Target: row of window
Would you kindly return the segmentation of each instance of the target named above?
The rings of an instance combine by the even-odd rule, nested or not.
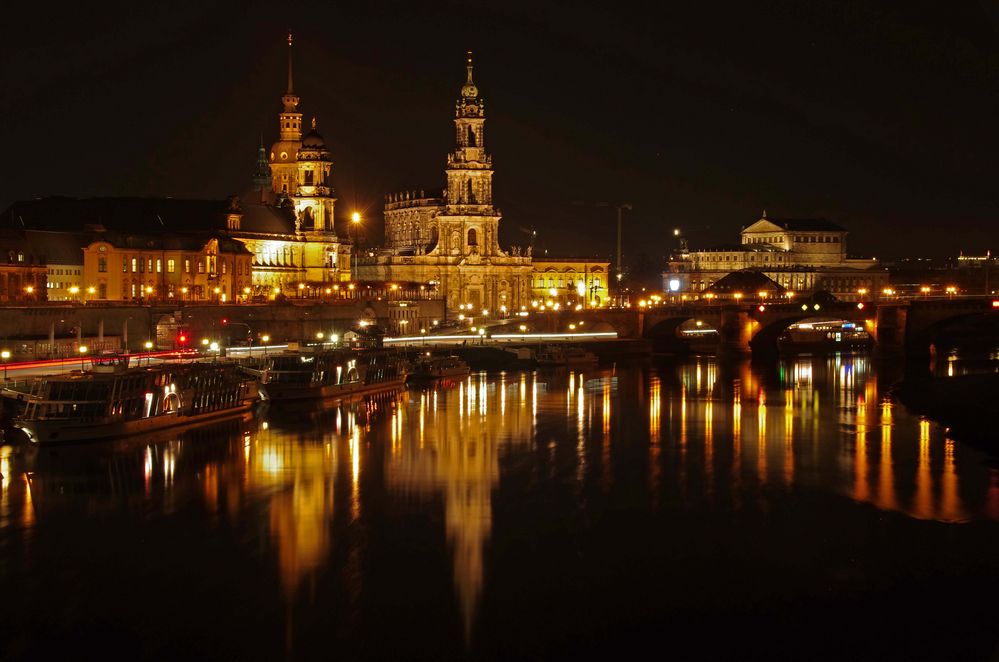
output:
[[[535,288],[553,287],[574,289],[576,287],[575,282],[571,277],[567,279],[560,277],[558,278],[548,277],[546,286],[544,277],[538,277],[535,281]],[[601,288],[601,278],[595,277],[590,280],[590,287]]]
[[[130,264],[132,273],[162,273],[164,261],[160,258],[149,258],[145,260],[133,256],[130,261],[127,257],[122,260],[122,273],[128,273]],[[210,255],[203,260],[197,260],[197,273],[202,274],[207,273],[216,274],[216,256]],[[175,259],[166,259],[166,267],[167,273],[175,273],[177,265]],[[107,259],[101,255],[98,259],[98,272],[105,273],[107,269]],[[184,273],[191,273],[191,259],[186,257],[183,261]],[[236,261],[236,275],[244,275],[243,262]],[[224,259],[221,263],[221,274],[228,274],[228,264]],[[249,275],[249,267],[247,266],[245,275]]]
[[[79,276],[81,273],[81,269],[49,269],[48,271],[49,275],[56,275],[60,276],[65,275],[75,275]]]

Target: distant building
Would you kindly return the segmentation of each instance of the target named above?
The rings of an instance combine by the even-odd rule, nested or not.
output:
[[[840,298],[848,300],[858,298],[860,292],[878,294],[887,283],[887,273],[874,258],[856,258],[848,256],[846,250],[847,230],[825,219],[768,219],[765,212],[761,218],[741,231],[741,243],[734,245],[725,245],[696,250],[683,249],[671,259],[664,275],[664,290],[674,294],[687,294],[698,296],[727,274],[747,269],[759,271],[784,289],[803,294],[825,290]]]
[[[581,305],[585,308],[607,306],[609,279],[609,262],[594,261],[589,259],[558,258],[546,257],[532,257],[533,278],[532,299],[538,302],[546,302],[550,300],[563,306]]]
[[[47,266],[45,258],[39,247],[28,240],[25,231],[11,228],[0,229],[0,302],[7,304],[28,304],[47,300]]]
[[[84,282],[92,284],[96,291],[86,293],[87,300],[132,301],[154,300],[166,298],[187,301],[215,301],[219,302],[247,300],[251,293],[251,255],[242,243],[227,237],[177,233],[129,234],[108,232],[96,234],[84,250]]]

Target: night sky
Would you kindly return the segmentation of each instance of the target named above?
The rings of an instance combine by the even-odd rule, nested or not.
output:
[[[285,79],[285,31],[295,31],[296,89],[306,121],[314,114],[333,154],[338,216],[365,209],[374,236],[380,232],[382,195],[398,189],[439,187],[453,137],[452,110],[464,77],[464,50],[476,52],[476,81],[487,104],[486,145],[494,157],[496,202],[503,212],[502,241],[523,243],[520,228],[537,228],[538,246],[556,254],[612,255],[614,210],[573,206],[574,201],[633,203],[635,210],[626,216],[625,251],[659,258],[673,246],[672,227],[682,227],[694,246],[735,242],[740,227],[754,221],[765,207],[771,217],[827,217],[850,229],[850,253],[934,256],[999,249],[999,12],[991,2],[790,1],[664,3],[656,14],[643,5],[503,2],[253,4],[206,2],[174,8],[173,3],[133,3],[115,8],[84,3],[66,11],[41,2],[5,15],[4,57],[0,63],[0,137],[8,162],[0,182],[0,204],[45,195],[93,196],[124,195],[218,198],[248,189],[260,135],[273,142]]]

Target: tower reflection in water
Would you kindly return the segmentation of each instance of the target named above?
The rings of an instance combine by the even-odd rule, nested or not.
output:
[[[393,415],[391,449],[386,466],[386,479],[390,492],[403,497],[442,497],[445,511],[446,535],[453,556],[454,578],[467,636],[470,632],[483,584],[485,548],[492,530],[492,491],[499,482],[499,454],[505,445],[522,445],[530,442],[536,408],[537,384],[535,375],[521,373],[509,379],[505,376],[471,375],[453,388],[439,387],[412,394],[408,403]],[[516,401],[516,406],[509,406],[507,401]]]

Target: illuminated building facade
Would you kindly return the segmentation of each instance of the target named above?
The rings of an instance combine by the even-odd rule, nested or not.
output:
[[[447,187],[442,195],[407,193],[386,197],[385,210],[386,246],[375,254],[361,258],[357,263],[358,281],[402,281],[428,284],[442,294],[449,309],[457,310],[460,305],[470,305],[475,309],[517,309],[530,303],[531,269],[530,250],[522,254],[518,247],[506,252],[499,244],[498,233],[501,212],[493,204],[491,156],[485,150],[485,104],[474,81],[472,59],[468,53],[467,78],[456,103],[455,116],[455,148],[448,156],[446,169]]]
[[[876,258],[851,258],[846,253],[846,229],[825,219],[768,219],[765,211],[761,218],[741,231],[741,243],[734,245],[724,245],[698,250],[688,250],[685,245],[670,262],[664,276],[664,290],[676,294],[683,293],[697,295],[728,274],[743,270],[759,271],[785,289],[804,294],[822,290],[847,300],[857,298],[861,293],[878,293],[888,283],[887,272],[881,268]]]
[[[137,301],[166,298],[189,301],[216,301],[220,302],[246,300],[250,296],[251,270],[251,255],[241,243],[230,238],[175,234],[131,235],[104,233],[97,237],[83,249],[83,281],[89,285],[83,295],[86,300]]]
[[[609,262],[600,262],[584,259],[536,257],[532,261],[533,270],[532,299],[539,302],[550,300],[563,306],[581,305],[585,308],[607,305],[609,278]]]
[[[332,158],[323,138],[318,132],[316,119],[312,118],[310,131],[303,136],[303,117],[298,108],[301,99],[295,94],[293,82],[292,37],[289,33],[287,89],[282,98],[282,110],[279,114],[278,140],[272,144],[269,155],[262,144],[259,149],[252,191],[239,201],[238,214],[231,215],[228,229],[233,237],[243,242],[253,256],[253,287],[256,294],[268,294],[278,290],[292,290],[302,282],[313,288],[350,279],[350,247],[341,242],[335,231],[335,197],[331,180]]]

